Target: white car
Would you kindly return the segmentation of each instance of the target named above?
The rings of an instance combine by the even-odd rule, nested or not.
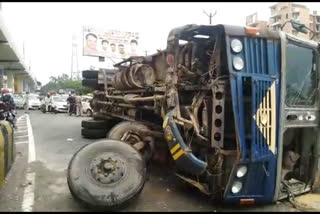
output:
[[[61,96],[53,96],[51,97],[52,101],[52,107],[56,108],[56,111],[59,112],[66,113],[68,112],[68,108],[66,99],[65,99]]]
[[[93,113],[93,111],[90,106],[90,102],[92,99],[92,97],[88,96],[82,96],[82,113],[86,114],[87,116],[92,117]]]
[[[31,94],[27,96],[29,96],[29,104],[28,109],[40,109],[41,102],[40,101],[39,97],[36,95]]]

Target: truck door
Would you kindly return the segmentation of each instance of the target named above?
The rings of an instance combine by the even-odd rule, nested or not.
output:
[[[293,194],[300,194],[309,190],[313,184],[317,165],[318,144],[319,139],[318,135],[319,131],[319,83],[318,61],[319,55],[317,46],[313,43],[304,42],[287,35],[286,39],[281,41],[281,50],[283,59],[281,71],[281,84],[280,111],[281,118],[279,122],[280,127],[279,134],[279,142],[277,183],[280,185],[279,199],[285,197],[286,191],[281,191],[283,188],[282,184],[288,189],[288,185]]]

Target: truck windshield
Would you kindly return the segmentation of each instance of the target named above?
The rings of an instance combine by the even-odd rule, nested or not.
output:
[[[314,105],[317,90],[316,83],[316,71],[315,52],[313,49],[300,46],[290,43],[288,43],[286,53],[287,58],[286,69],[286,91],[287,89],[286,97],[286,101],[287,105],[293,106],[298,105]]]

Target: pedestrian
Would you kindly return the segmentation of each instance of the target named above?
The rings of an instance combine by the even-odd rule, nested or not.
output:
[[[46,111],[47,113],[49,110],[49,106],[50,106],[52,102],[49,92],[46,97],[44,99]]]
[[[72,93],[70,93],[68,99],[67,97],[68,108],[68,112],[70,116],[74,113],[75,115],[76,113],[76,109],[75,111],[76,106],[75,108],[76,103],[75,98]]]
[[[83,94],[79,93],[76,97],[76,113],[77,111],[76,116],[82,116],[82,99],[81,95]]]
[[[24,107],[25,113],[29,114],[27,113],[29,113],[28,108],[29,110],[29,92],[26,92],[25,98],[25,102]]]

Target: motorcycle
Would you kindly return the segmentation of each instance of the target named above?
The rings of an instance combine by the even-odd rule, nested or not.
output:
[[[51,112],[56,113],[54,114],[58,113],[56,109],[57,108],[51,105],[53,104],[49,104],[48,108],[48,112],[46,109],[46,104],[42,103],[44,104],[41,104],[40,109],[42,112],[42,113]]]
[[[5,103],[2,101],[0,101],[0,120],[4,120],[9,122],[12,128],[16,128],[16,111],[13,109],[9,109],[9,105]]]

